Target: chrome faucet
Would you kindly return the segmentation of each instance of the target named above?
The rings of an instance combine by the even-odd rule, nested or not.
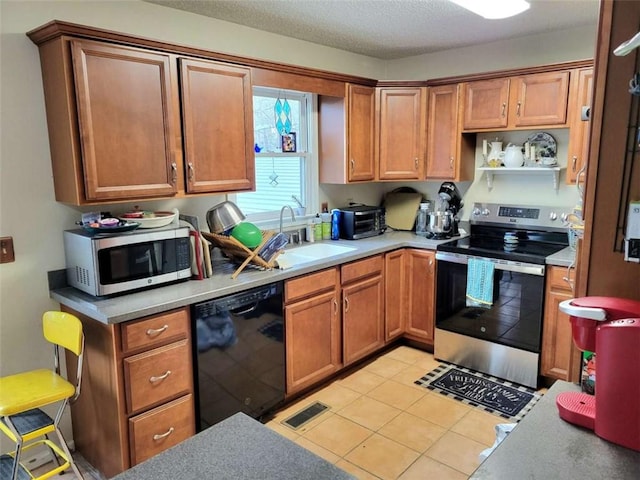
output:
[[[291,214],[291,221],[295,223],[295,215],[293,210],[291,206],[287,205],[284,205],[281,209],[280,213],[279,226],[279,232],[282,233],[283,229],[283,216],[285,209],[289,209],[289,210]]]

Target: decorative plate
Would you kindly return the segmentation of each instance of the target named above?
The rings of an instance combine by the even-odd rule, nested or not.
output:
[[[81,226],[90,233],[94,234],[98,234],[120,233],[130,231],[140,227],[140,223],[134,222],[129,222],[121,221],[116,225],[112,226],[108,226],[92,227],[87,224]]]
[[[536,161],[541,157],[547,157],[556,158],[557,152],[557,147],[556,142],[553,136],[545,132],[538,132],[531,135],[528,139],[529,144],[535,147],[535,151]]]

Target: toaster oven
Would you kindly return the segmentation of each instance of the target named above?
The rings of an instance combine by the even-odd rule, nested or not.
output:
[[[386,230],[385,209],[381,207],[359,205],[357,206],[352,206],[339,209],[340,213],[340,237],[344,239],[353,240],[380,235]]]

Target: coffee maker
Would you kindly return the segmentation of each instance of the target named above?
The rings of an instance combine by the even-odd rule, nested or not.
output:
[[[457,215],[463,206],[462,197],[456,185],[452,182],[443,182],[440,187],[438,194],[439,198],[443,201],[439,202],[444,210],[450,212],[451,218],[451,228],[449,236],[459,236],[459,219]]]
[[[596,352],[596,378],[595,395],[577,392],[565,392],[558,395],[556,401],[560,417],[566,421],[594,431],[596,435],[613,443],[635,450],[640,451],[640,351],[640,301],[617,298],[596,296],[577,298],[564,301],[559,304],[559,309],[570,316],[573,338],[578,349]]]

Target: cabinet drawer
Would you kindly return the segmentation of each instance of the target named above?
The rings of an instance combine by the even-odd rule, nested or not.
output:
[[[149,348],[182,339],[187,338],[189,334],[189,311],[185,308],[136,321],[126,323],[121,327],[122,341],[122,349],[124,353],[145,348]]]
[[[135,413],[161,402],[192,391],[192,365],[190,343],[187,339],[178,342],[129,357],[124,360],[125,387],[128,413]]]
[[[350,263],[342,266],[341,269],[341,281],[343,285],[347,283],[373,275],[378,274],[383,271],[384,260],[382,255],[378,255]]]
[[[289,303],[303,298],[329,290],[334,289],[338,283],[338,270],[336,267],[325,270],[300,277],[287,281],[285,285],[285,303]]]
[[[131,467],[179,443],[195,434],[195,425],[193,396],[189,394],[176,400],[129,419]]]
[[[573,268],[570,272],[566,267],[558,267],[554,266],[547,269],[547,276],[548,288],[571,291],[571,286],[565,279],[569,273],[573,274]]]

